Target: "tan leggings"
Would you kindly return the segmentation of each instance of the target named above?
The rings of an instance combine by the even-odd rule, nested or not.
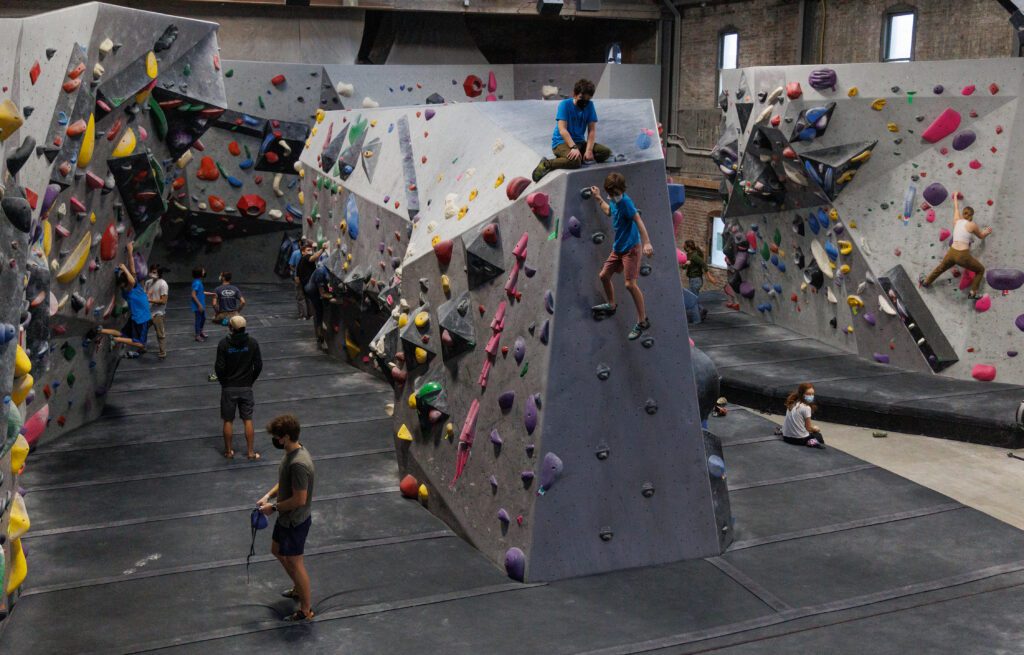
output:
[[[985,268],[982,264],[971,255],[970,250],[959,250],[950,248],[938,266],[927,276],[923,282],[924,286],[929,286],[943,273],[955,265],[974,272],[975,276],[970,287],[971,293],[977,293],[983,280],[983,276]]]

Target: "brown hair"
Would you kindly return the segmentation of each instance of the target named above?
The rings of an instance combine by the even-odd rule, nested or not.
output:
[[[797,402],[803,402],[803,397],[806,393],[807,390],[813,388],[813,384],[809,382],[804,382],[799,384],[796,390],[788,395],[785,402],[785,406],[787,410],[792,409]],[[809,404],[813,411],[817,409],[816,404]]]
[[[696,251],[701,257],[705,256],[703,250],[697,246],[694,240],[689,239],[684,242],[684,249],[692,250]]]
[[[604,182],[604,190],[610,194],[619,193],[624,193],[626,189],[626,181],[623,175],[614,171],[607,176]]]
[[[574,86],[574,95],[587,95],[592,97],[595,92],[595,86],[593,82],[585,78],[577,81]]]
[[[969,206],[965,206],[962,211],[962,216],[968,220],[972,220],[970,219],[973,218],[975,212],[973,208]]]
[[[268,433],[279,438],[288,437],[294,442],[298,442],[301,429],[297,417],[291,414],[284,414],[274,418],[267,424],[266,429]]]

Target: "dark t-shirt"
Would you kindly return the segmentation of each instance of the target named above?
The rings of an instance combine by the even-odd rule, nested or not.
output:
[[[215,289],[218,302],[218,311],[223,312],[227,312],[238,311],[241,301],[242,294],[239,288],[232,284],[224,284]]]
[[[279,476],[277,502],[280,503],[290,498],[294,491],[307,490],[307,499],[305,505],[289,511],[280,511],[277,522],[284,527],[293,527],[302,523],[311,516],[311,506],[313,495],[315,471],[313,461],[309,453],[303,446],[285,455],[279,466]]]
[[[308,256],[302,256],[299,261],[296,267],[296,275],[299,279],[304,287],[312,275],[316,267],[315,263],[310,261]]]

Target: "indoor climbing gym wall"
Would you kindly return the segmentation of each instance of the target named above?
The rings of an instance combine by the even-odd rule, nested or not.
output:
[[[970,380],[1023,383],[1024,368],[1017,356],[1024,325],[1024,305],[1017,290],[1023,285],[1017,213],[1024,198],[1018,178],[1023,154],[1013,144],[1021,138],[1024,117],[1019,109],[1024,66],[1019,60],[960,61],[751,68],[725,72],[721,104],[724,130],[713,155],[728,184],[723,245],[730,262],[729,287],[734,307],[880,363]],[[973,238],[972,254],[986,267],[977,299],[969,297],[974,273],[957,265],[926,287],[918,283],[941,262],[952,242],[954,195],[959,193],[960,205],[973,207],[977,226],[993,228],[988,239]]]
[[[394,430],[403,493],[417,498],[517,580],[553,579],[720,553],[730,537],[727,504],[712,499],[712,478],[725,472],[709,464],[701,429],[674,245],[672,219],[651,101],[599,101],[599,139],[616,153],[610,162],[571,172],[554,172],[535,184],[529,177],[540,158],[549,154],[555,103],[532,101],[330,111],[319,117],[301,159],[307,173],[308,233],[328,245],[334,302],[384,314],[384,323],[365,350],[353,334],[345,340],[351,356],[375,364],[395,388]],[[630,194],[645,217],[656,255],[645,261],[641,279],[653,328],[636,342],[625,339],[636,318],[627,296],[614,317],[595,321],[590,307],[603,301],[597,274],[610,249],[610,221],[580,191],[601,183],[613,169],[626,175]]]
[[[101,329],[119,329],[126,316],[115,278],[118,265],[126,260],[128,242],[136,243],[135,265],[140,275],[146,275],[146,257],[166,207],[165,174],[224,110],[224,91],[219,70],[215,24],[94,3],[23,19],[2,22],[3,94],[0,98],[0,139],[4,153],[2,242],[11,272],[0,279],[0,336],[8,421],[0,504],[14,519],[25,510],[19,496],[10,494],[31,443],[99,416],[122,349]],[[29,522],[12,520],[5,546],[8,594],[25,578],[25,559],[17,536]]]

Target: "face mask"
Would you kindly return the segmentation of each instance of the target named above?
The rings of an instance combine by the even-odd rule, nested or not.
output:
[[[284,449],[285,445],[277,436],[272,436],[272,445],[277,449]]]
[[[621,201],[623,196],[621,195],[611,195],[610,197],[612,201],[616,202],[620,202]]]
[[[581,110],[585,109],[589,104],[590,101],[585,99],[576,99],[575,102],[576,107]]]
[[[810,403],[814,401],[815,396],[812,394],[808,394],[803,396],[803,398],[805,402]]]

